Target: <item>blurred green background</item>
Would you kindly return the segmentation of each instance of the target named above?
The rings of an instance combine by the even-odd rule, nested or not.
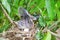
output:
[[[40,29],[43,28],[48,27],[49,29],[51,25],[55,22],[59,20],[60,20],[60,0],[0,0],[0,5],[1,3],[0,8],[0,32],[2,32],[6,30],[11,27],[11,24],[7,18],[4,14],[3,10],[2,10],[1,6],[2,4],[5,10],[6,10],[8,14],[11,18],[12,20],[17,21],[20,19],[18,15],[18,9],[20,6],[24,8],[32,15],[36,17],[37,16],[39,16],[38,20],[35,22],[38,22],[38,25],[37,25]],[[56,40],[55,36],[50,36],[52,35],[48,32],[46,33],[42,33],[41,30],[37,33],[37,40]],[[58,23],[58,26],[52,30],[54,32],[58,29],[60,25]],[[45,36],[44,37],[44,35],[45,35]],[[52,37],[53,37],[53,38],[52,39]]]

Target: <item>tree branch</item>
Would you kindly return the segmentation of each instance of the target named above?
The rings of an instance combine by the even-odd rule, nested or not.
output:
[[[2,9],[5,15],[11,23],[13,25],[17,26],[17,23],[12,20],[9,16],[5,9],[4,8],[0,2],[0,4]]]
[[[49,25],[50,28],[49,29],[51,30],[55,28],[60,21],[59,19],[58,21],[57,21],[50,26]]]
[[[57,34],[53,32],[48,29],[47,28],[47,27],[42,30],[43,33],[48,31],[49,32],[53,35],[59,38],[60,38],[60,35]]]
[[[59,38],[60,38],[60,35],[57,34],[50,31],[50,30],[46,30],[48,31],[53,35]]]

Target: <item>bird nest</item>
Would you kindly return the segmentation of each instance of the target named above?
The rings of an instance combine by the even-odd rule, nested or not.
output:
[[[36,29],[34,28],[29,30],[29,32],[27,32],[23,31],[16,27],[13,27],[11,28],[7,31],[3,31],[5,32],[1,33],[3,35],[0,35],[0,37],[2,37],[7,40],[7,39],[10,40],[35,40]]]

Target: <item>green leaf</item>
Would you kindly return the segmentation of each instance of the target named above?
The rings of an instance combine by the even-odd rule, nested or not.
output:
[[[59,9],[60,5],[60,0],[58,0],[56,4],[58,5],[56,5]]]
[[[0,13],[0,19],[3,19],[4,17],[3,13],[1,11]]]
[[[41,15],[39,18],[39,24],[44,27],[45,27],[46,24],[43,17]]]
[[[37,40],[41,40],[43,37],[43,33],[40,31],[39,30],[36,34],[36,38]]]
[[[54,6],[54,0],[45,0],[47,10],[49,19],[52,20],[55,18],[55,11],[54,13],[55,6],[54,8],[55,4]]]
[[[39,31],[36,35],[36,39],[39,40],[40,38],[40,33]]]
[[[20,2],[20,6],[23,6],[24,2],[24,0],[21,0]]]
[[[11,12],[10,6],[8,2],[6,1],[8,0],[2,0],[2,3],[5,8],[6,8],[9,13]]]
[[[47,33],[42,40],[51,40],[51,34],[52,33],[48,32]]]
[[[58,1],[56,5],[56,7],[57,19],[60,20],[60,3],[59,5],[60,1]]]
[[[7,19],[1,28],[0,26],[0,33],[7,30],[11,25],[9,23]]]
[[[60,11],[58,10],[56,10],[57,14],[57,19],[60,20]]]
[[[0,28],[0,33],[8,29],[9,28],[9,24],[6,24]]]
[[[56,37],[52,35],[51,40],[56,40]]]
[[[39,4],[40,5],[36,4],[41,8],[44,8],[45,4],[45,0],[39,0],[40,1]]]
[[[13,6],[14,5],[16,7],[18,7],[19,0],[14,0]]]

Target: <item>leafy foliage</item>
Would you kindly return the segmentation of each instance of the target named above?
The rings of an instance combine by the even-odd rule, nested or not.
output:
[[[54,0],[44,0],[46,1],[45,4],[46,2],[46,6],[48,14],[48,15],[50,18],[50,20],[53,20],[55,18],[55,14],[54,10],[55,8],[54,4]]]
[[[41,40],[51,40],[51,34],[52,33],[48,32],[47,33],[43,39]]]
[[[48,27],[53,24],[54,22],[60,20],[60,0],[0,0],[0,4],[2,4],[0,5],[0,32],[2,32],[6,30],[11,26],[10,22],[8,21],[7,17],[5,17],[3,10],[2,10],[1,5],[3,5],[4,8],[5,8],[6,11],[6,10],[9,16],[11,17],[12,20],[17,21],[20,19],[19,15],[18,15],[18,7],[20,7],[20,6],[28,10],[29,13],[33,15],[39,15],[39,17],[36,23],[38,22],[39,25],[38,25],[40,29],[46,28],[45,27]],[[50,32],[47,32],[46,36],[44,36],[43,40],[53,40],[53,39],[50,38],[54,38],[54,40],[57,38],[54,38],[54,36],[53,37],[51,37],[51,35]],[[40,39],[40,37],[42,37],[42,35],[40,35],[41,33],[44,34],[44,33],[40,32],[37,33],[37,35],[39,40],[42,40],[42,38]],[[58,27],[59,28],[60,25]],[[52,30],[53,31],[54,29]],[[41,26],[43,26],[41,27]],[[42,27],[44,27],[42,28]],[[36,17],[36,16],[35,16]],[[54,26],[53,26],[54,27]],[[55,31],[54,31],[55,32]]]
[[[2,3],[9,13],[11,12],[10,6],[8,2],[6,1],[8,0],[2,0]]]

